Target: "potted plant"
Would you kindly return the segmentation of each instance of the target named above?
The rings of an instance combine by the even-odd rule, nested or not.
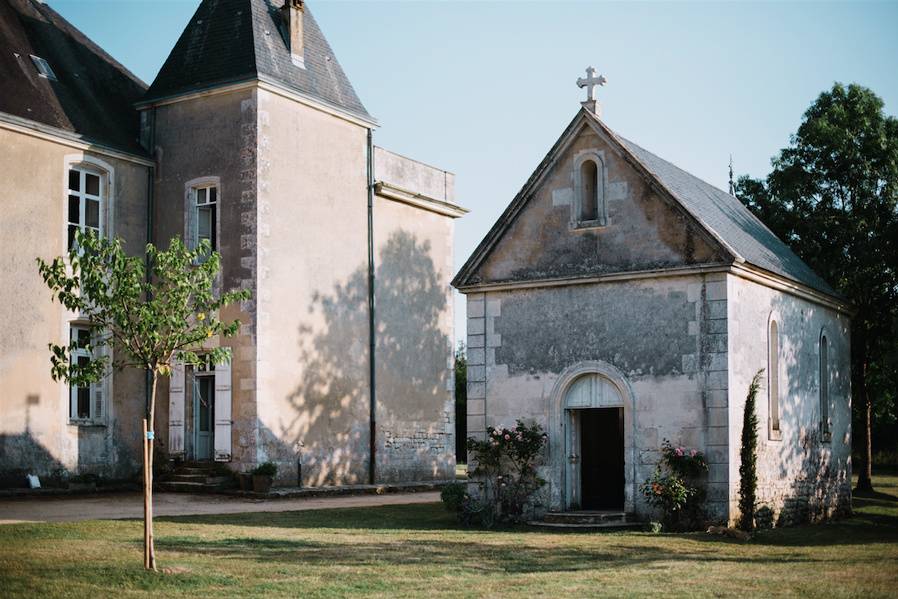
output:
[[[271,462],[265,462],[257,467],[252,471],[253,491],[257,493],[267,493],[269,492],[277,472],[277,466]]]

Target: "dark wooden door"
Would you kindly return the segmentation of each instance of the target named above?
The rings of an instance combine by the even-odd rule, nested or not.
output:
[[[600,408],[580,410],[581,449],[581,508],[592,510],[622,510],[624,505],[624,477],[623,408]]]

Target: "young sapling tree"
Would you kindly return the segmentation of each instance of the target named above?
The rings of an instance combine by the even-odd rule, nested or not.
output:
[[[128,256],[120,239],[108,240],[89,232],[78,231],[66,257],[57,257],[48,263],[38,257],[39,272],[57,300],[68,310],[91,327],[90,342],[73,338],[67,345],[50,344],[52,378],[77,387],[99,382],[111,369],[140,368],[148,373],[150,389],[146,397],[132,398],[144,403],[143,447],[144,489],[144,566],[156,570],[152,520],[153,450],[156,400],[159,378],[170,375],[174,364],[222,363],[230,360],[229,348],[219,346],[216,337],[232,337],[238,332],[240,321],[223,322],[219,318],[220,308],[250,298],[248,289],[218,293],[215,284],[221,261],[220,254],[212,251],[207,240],[190,250],[178,237],[172,240],[167,250],[160,250],[150,243],[146,247],[146,256]],[[86,351],[93,357],[90,361],[72,359],[75,351]]]

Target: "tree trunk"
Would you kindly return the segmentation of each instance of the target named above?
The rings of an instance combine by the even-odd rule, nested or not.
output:
[[[853,367],[853,394],[857,405],[862,412],[863,420],[860,451],[860,462],[858,472],[858,481],[855,491],[872,492],[872,405],[867,390],[867,368],[866,345],[863,338],[859,338],[854,349],[858,354]]]
[[[158,376],[157,372],[153,369],[151,391],[147,413],[147,417],[144,421],[144,521],[144,565],[147,570],[156,570],[153,529],[153,505],[152,500],[153,478],[153,457],[154,437],[154,413]]]

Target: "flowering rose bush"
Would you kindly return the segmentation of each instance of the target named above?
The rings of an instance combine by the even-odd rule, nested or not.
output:
[[[662,511],[665,526],[671,528],[687,529],[701,524],[702,508],[706,493],[699,479],[708,469],[707,460],[702,452],[673,445],[665,438],[661,450],[662,458],[653,475],[642,485],[641,490],[648,503]]]
[[[497,520],[514,522],[521,520],[526,510],[527,504],[532,495],[545,484],[544,480],[537,476],[535,464],[549,439],[538,424],[527,424],[518,419],[514,429],[488,427],[485,441],[469,438],[467,442],[468,450],[476,465],[471,474],[481,479],[483,486],[483,502]]]

